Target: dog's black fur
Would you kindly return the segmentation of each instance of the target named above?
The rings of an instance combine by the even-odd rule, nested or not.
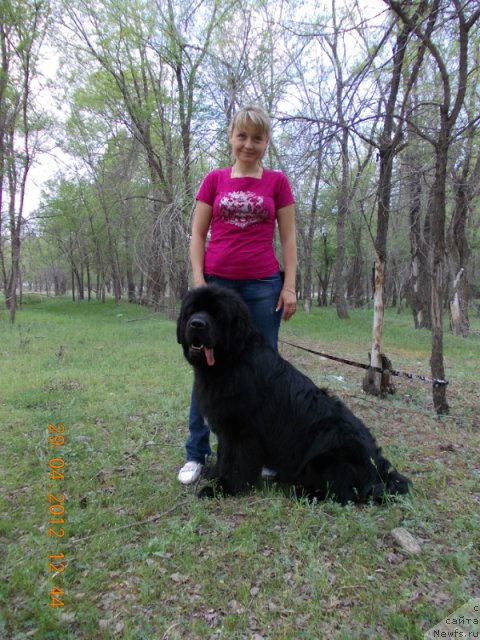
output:
[[[194,389],[200,409],[218,440],[218,459],[213,482],[200,492],[200,496],[212,496],[216,493],[236,495],[256,482],[264,465],[276,471],[278,481],[288,483],[301,490],[306,496],[321,499],[329,497],[343,503],[349,502],[364,503],[370,500],[382,500],[385,495],[408,493],[410,481],[397,472],[383,456],[375,440],[365,425],[338,399],[321,389],[277,353],[254,327],[247,307],[238,295],[225,288],[209,285],[189,291],[183,302],[177,324],[177,338],[188,361],[194,368]]]

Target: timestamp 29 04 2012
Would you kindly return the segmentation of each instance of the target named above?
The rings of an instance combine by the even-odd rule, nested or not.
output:
[[[48,427],[48,436],[49,444],[53,449],[53,455],[49,461],[49,477],[51,481],[48,494],[49,512],[49,521],[48,536],[57,543],[65,536],[65,494],[61,490],[61,484],[64,480],[65,468],[64,458],[60,454],[60,449],[65,443],[65,426],[61,422],[57,425],[50,423]],[[49,594],[51,599],[50,607],[64,606],[64,592],[63,578],[66,565],[65,560],[65,553],[55,549],[56,553],[50,552],[49,557],[48,570],[51,576],[52,583]]]

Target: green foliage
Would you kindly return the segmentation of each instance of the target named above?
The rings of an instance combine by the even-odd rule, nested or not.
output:
[[[71,218],[88,210],[88,223],[72,231],[77,244],[68,256],[70,220],[45,237],[57,254],[56,263],[73,262],[81,272],[88,260],[107,282],[116,270],[125,282],[132,263],[140,263],[134,279],[138,288],[142,273],[150,283],[155,269],[162,274],[159,288],[181,289],[185,283],[190,218],[196,190],[207,170],[231,162],[226,133],[230,116],[240,105],[251,102],[263,104],[272,115],[273,135],[265,165],[286,171],[294,189],[298,214],[300,276],[324,270],[324,246],[319,241],[323,229],[328,230],[328,258],[336,258],[337,199],[342,195],[341,183],[349,191],[345,235],[345,272],[351,301],[367,301],[378,207],[379,156],[369,154],[384,129],[384,113],[392,79],[395,43],[402,25],[393,8],[379,13],[363,4],[325,6],[321,3],[213,0],[194,5],[186,1],[159,3],[130,0],[124,2],[86,0],[80,3],[58,2],[54,38],[62,59],[58,76],[50,82],[61,112],[53,135],[60,146],[72,156],[63,178],[77,190],[70,211],[58,206],[58,184],[46,188],[41,212]],[[394,126],[401,125],[401,142],[394,157],[388,244],[387,293],[393,289],[405,296],[410,273],[411,247],[412,171],[418,172],[420,189],[419,221],[427,241],[435,156],[431,142],[437,134],[441,86],[438,65],[427,49],[408,105],[401,105],[422,42],[413,34],[408,41],[398,102],[393,114]],[[474,196],[475,164],[478,148],[476,125],[479,45],[478,20],[470,29],[467,97],[452,138],[447,189],[447,225],[454,205],[453,174],[472,186],[467,191]],[[432,37],[438,54],[444,61],[453,96],[458,86],[459,26],[455,10],[441,0]],[[469,202],[467,236],[471,252],[469,282],[478,280],[478,263],[472,257],[478,245],[478,207],[474,199]],[[348,180],[341,182],[341,122],[348,128]],[[404,10],[411,16],[421,9],[423,29],[430,6],[415,2]],[[144,242],[126,242],[130,229],[136,229]],[[120,207],[132,205],[129,228]],[[462,7],[467,17],[474,15],[469,3]],[[317,177],[319,194],[311,212]],[[354,287],[360,289],[358,298],[351,294]],[[26,12],[28,2],[17,6]],[[12,12],[16,3],[6,3]]]

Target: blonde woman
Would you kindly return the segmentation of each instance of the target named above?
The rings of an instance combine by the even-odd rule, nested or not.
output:
[[[229,134],[233,163],[230,167],[212,170],[204,179],[196,196],[196,206],[193,220],[190,255],[195,288],[212,282],[233,289],[238,292],[248,306],[255,326],[276,350],[281,319],[288,320],[296,312],[296,269],[297,257],[294,198],[287,176],[281,172],[267,169],[262,163],[271,135],[270,119],[264,110],[253,105],[238,110],[231,123]],[[198,479],[207,456],[211,453],[208,428],[198,409],[193,393],[189,421],[190,434],[186,444],[186,463],[179,472],[178,479],[183,484],[190,484]],[[275,254],[273,240],[276,226],[278,226],[282,255],[283,273]],[[272,473],[265,469],[264,476]],[[210,237],[207,244],[207,235],[210,230]]]

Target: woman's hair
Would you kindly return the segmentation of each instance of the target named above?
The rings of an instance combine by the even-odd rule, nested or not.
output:
[[[242,108],[234,114],[229,126],[229,135],[232,135],[235,128],[239,129],[246,125],[253,125],[255,128],[257,133],[263,136],[264,134],[270,141],[271,133],[271,125],[269,116],[262,107],[254,106],[247,106]]]

